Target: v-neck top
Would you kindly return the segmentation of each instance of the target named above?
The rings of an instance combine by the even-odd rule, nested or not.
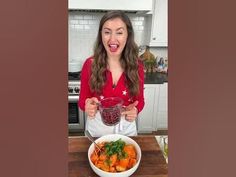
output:
[[[105,85],[103,86],[101,94],[97,94],[97,93],[91,91],[89,84],[89,82],[91,74],[91,70],[93,59],[94,58],[90,57],[84,62],[81,73],[81,79],[80,92],[78,104],[80,108],[80,109],[85,110],[85,100],[88,98],[95,97],[99,100],[101,100],[108,97],[118,97],[122,98],[124,102],[123,106],[127,106],[137,100],[138,101],[138,105],[136,107],[139,113],[143,108],[144,106],[144,93],[143,95],[144,87],[144,71],[143,64],[140,62],[138,63],[139,67],[138,66],[139,80],[139,90],[140,90],[138,95],[133,97],[130,96],[128,88],[125,83],[126,82],[125,73],[125,72],[122,73],[118,81],[116,86],[113,88],[113,84],[112,75],[111,71],[107,69],[105,72],[106,72],[106,80],[107,78]]]

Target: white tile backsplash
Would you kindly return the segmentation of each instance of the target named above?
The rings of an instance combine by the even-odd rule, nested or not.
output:
[[[140,31],[144,30],[144,27],[143,26],[139,26],[138,29]]]
[[[71,29],[72,28],[83,30],[84,29],[84,25],[71,25]]]
[[[93,15],[84,15],[84,19],[87,20],[93,19]]]
[[[74,60],[78,60],[83,62],[84,60],[93,54],[93,49],[97,34],[98,30],[99,22],[101,18],[104,14],[103,12],[97,12],[99,13],[93,12],[73,11],[69,11],[68,24],[69,28],[68,41],[69,52],[68,57],[69,57],[69,61]],[[150,25],[151,19],[150,15],[127,13],[133,25],[134,30],[135,34],[135,40],[138,45],[147,45],[150,37]],[[152,47],[151,50],[154,54],[165,56],[167,56],[167,48],[163,48],[157,49]]]
[[[83,20],[78,20],[78,23],[82,25],[84,25],[88,24],[88,20],[82,19]]]
[[[143,21],[135,21],[131,24],[134,26],[139,26],[143,25]]]

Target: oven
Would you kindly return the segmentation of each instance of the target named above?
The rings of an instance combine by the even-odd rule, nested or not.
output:
[[[79,109],[78,105],[80,86],[79,73],[73,73],[73,75],[72,76],[70,72],[69,74],[68,91],[68,126],[69,132],[84,132],[85,124],[85,115],[83,111]]]

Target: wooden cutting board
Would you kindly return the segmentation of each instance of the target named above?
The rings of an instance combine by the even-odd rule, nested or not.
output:
[[[165,159],[156,140],[154,136],[150,136],[148,135],[146,136],[142,136],[130,137],[133,139],[139,144],[142,152],[142,156],[140,164],[137,170],[132,176],[133,177],[167,177],[168,175],[168,167],[166,163]],[[97,176],[93,171],[89,164],[87,153],[89,147],[91,143],[86,137],[82,136],[77,136],[79,137],[69,137],[68,141],[69,145],[68,149],[69,153],[68,168],[69,173],[69,177],[97,177]]]

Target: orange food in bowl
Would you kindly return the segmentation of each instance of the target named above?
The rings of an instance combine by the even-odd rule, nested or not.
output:
[[[101,151],[98,150],[94,144],[91,144],[88,150],[88,157],[89,163],[92,169],[98,176],[107,177],[127,177],[132,175],[136,171],[139,166],[141,159],[142,154],[140,146],[131,138],[127,136],[118,134],[108,134],[110,135],[105,135],[95,140],[95,141],[99,146],[101,150]],[[114,141],[119,141],[114,144],[110,142],[116,142]],[[121,140],[124,142],[122,142],[117,140]],[[101,154],[103,154],[101,157],[100,159]],[[105,144],[108,143],[107,145]]]
[[[136,164],[137,160],[135,147],[131,144],[127,144],[121,140],[119,139],[120,140],[109,142],[101,142],[98,144],[101,149],[101,152],[97,149],[94,150],[91,155],[90,158],[94,165],[103,171],[115,173],[116,172],[122,172],[127,170],[131,168]]]
[[[124,150],[130,158],[136,158],[136,154],[135,147],[132,145],[126,145],[125,147],[124,145]]]

